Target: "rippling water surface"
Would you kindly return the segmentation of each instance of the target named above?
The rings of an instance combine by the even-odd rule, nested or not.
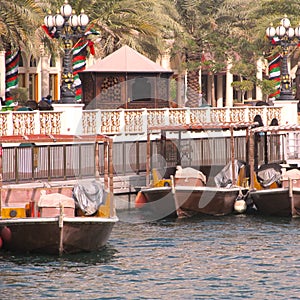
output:
[[[121,220],[114,228],[108,246],[103,250],[96,253],[58,257],[29,255],[23,256],[0,252],[0,299],[65,299],[69,298],[78,299],[246,299],[300,299],[300,219],[265,218],[239,215],[215,218],[210,217],[179,220],[164,220],[150,223],[130,222],[136,218],[133,212],[121,212],[119,216]]]

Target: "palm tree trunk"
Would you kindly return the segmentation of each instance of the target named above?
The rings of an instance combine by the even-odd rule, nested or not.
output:
[[[189,70],[187,73],[187,97],[188,101],[186,102],[186,106],[191,107],[199,107],[199,95],[200,91],[199,74],[199,69],[194,69],[196,70]]]

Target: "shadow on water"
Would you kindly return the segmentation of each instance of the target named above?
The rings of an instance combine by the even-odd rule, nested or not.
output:
[[[211,224],[216,223],[225,223],[223,224],[235,222],[253,223],[260,224],[265,223],[277,225],[284,224],[292,224],[300,222],[300,218],[282,217],[278,217],[264,216],[253,213],[251,214],[232,214],[224,216],[195,215],[191,217],[184,218],[168,217],[162,217],[160,218],[148,211],[144,211],[135,209],[131,209],[127,210],[122,210],[118,211],[118,216],[121,222],[129,224],[144,224],[142,223],[161,225],[178,225],[188,223],[192,223],[207,222]]]
[[[231,215],[221,216],[195,215],[191,217],[183,218],[164,218],[156,221],[148,222],[152,226],[169,226],[173,227],[178,226],[223,226],[227,226],[231,227],[237,225],[248,228],[251,227],[255,230],[255,228],[263,228],[268,226],[291,227],[298,226],[300,223],[300,218],[282,217],[265,216],[257,215],[235,214],[229,214]]]
[[[13,263],[17,265],[28,265],[41,266],[45,265],[50,266],[57,266],[63,263],[64,264],[66,263],[76,267],[94,265],[105,264],[109,263],[113,261],[115,256],[118,252],[115,248],[108,244],[103,248],[98,251],[92,252],[88,252],[73,254],[65,254],[61,256],[55,255],[29,254],[14,253],[7,251],[0,251],[0,260],[9,262]]]

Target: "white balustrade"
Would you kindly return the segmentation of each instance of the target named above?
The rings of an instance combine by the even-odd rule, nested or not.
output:
[[[141,109],[95,110],[83,110],[83,105],[68,107],[57,104],[54,111],[12,111],[0,112],[0,135],[52,134],[102,134],[123,136],[126,141],[126,136],[145,135],[148,126],[158,126],[188,124],[215,122],[225,123],[226,122],[251,122],[256,115],[261,115],[263,121],[265,125],[269,125],[272,119],[276,118],[280,124],[286,124],[289,119],[283,115],[283,108],[274,106],[252,106],[225,108],[183,108]],[[292,121],[296,118],[289,117]]]

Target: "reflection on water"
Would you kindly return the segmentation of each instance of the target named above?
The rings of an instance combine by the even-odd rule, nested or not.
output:
[[[111,262],[115,253],[118,251],[111,246],[112,245],[107,245],[100,250],[96,252],[91,253],[69,254],[65,254],[61,257],[53,255],[43,255],[29,254],[25,255],[10,253],[12,252],[6,251],[0,252],[0,261],[9,261],[17,265],[26,265],[30,264],[33,266],[56,266],[67,262],[72,263],[73,266],[80,267],[88,266],[92,264],[96,264],[107,263]]]
[[[271,218],[237,215],[216,218],[206,217],[176,220],[171,219],[148,223],[130,222],[130,216],[137,221],[139,217],[132,212],[120,212],[120,221],[114,228],[108,246],[102,250],[94,253],[73,255],[60,257],[24,255],[16,256],[5,253],[0,253],[0,277],[1,299],[43,299],[47,298],[64,299],[71,297],[79,299],[259,299],[300,299],[300,264],[299,219]]]

